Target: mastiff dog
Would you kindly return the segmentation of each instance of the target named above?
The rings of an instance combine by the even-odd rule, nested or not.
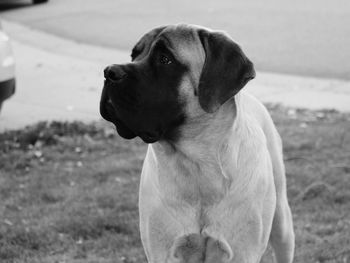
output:
[[[192,25],[179,24],[155,28],[143,36],[131,51],[132,63],[109,65],[104,71],[105,80],[100,103],[100,112],[104,119],[113,123],[120,136],[127,139],[139,137],[149,145],[142,169],[139,196],[140,230],[142,243],[149,263],[219,263],[223,262],[256,263],[260,261],[269,244],[273,249],[277,263],[289,263],[293,261],[294,247],[294,235],[292,217],[287,198],[285,171],[283,160],[281,139],[267,110],[258,100],[241,90],[255,75],[254,66],[241,49],[227,34]]]

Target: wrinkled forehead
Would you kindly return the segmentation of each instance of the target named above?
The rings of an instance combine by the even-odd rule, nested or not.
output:
[[[160,33],[159,38],[165,38],[169,44],[168,48],[172,51],[176,58],[183,63],[192,66],[196,66],[200,67],[203,66],[205,58],[205,52],[202,44],[199,37],[198,32],[198,27],[190,25],[176,25],[172,26],[168,26]]]
[[[201,28],[197,26],[181,24],[182,25],[171,25],[169,26],[156,28],[145,34],[138,42],[133,48],[131,56],[133,61],[141,60],[151,53],[149,52],[155,44],[159,41],[165,42],[167,47],[172,53],[182,64],[199,69],[203,66],[205,58],[205,52],[197,31]]]

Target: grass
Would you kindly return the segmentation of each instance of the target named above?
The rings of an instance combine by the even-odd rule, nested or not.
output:
[[[146,262],[139,236],[137,204],[139,177],[146,146],[139,140],[126,141],[118,137],[113,128],[105,123],[96,123],[88,125],[80,123],[40,123],[19,131],[12,131],[0,134],[0,262],[91,263],[121,263]],[[295,262],[350,262],[350,116],[332,111],[313,111],[289,109],[273,105],[269,107],[274,120],[283,138],[288,182],[288,193],[293,213],[296,236],[296,251]]]

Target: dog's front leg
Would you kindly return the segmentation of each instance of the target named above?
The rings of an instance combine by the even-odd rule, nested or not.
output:
[[[151,207],[147,206],[147,209],[142,209],[146,206],[140,206],[140,225],[141,239],[149,263],[159,263],[202,262],[200,261],[174,261],[174,253],[178,255],[179,250],[173,249],[177,247],[175,244],[184,244],[180,242],[178,237],[190,237],[188,245],[189,244],[195,248],[200,245],[201,240],[190,236],[193,233],[199,233],[198,226],[192,221],[187,220],[184,214],[180,213],[174,214],[160,205]],[[191,211],[188,211],[186,214],[191,216]]]
[[[282,198],[282,200],[278,200],[274,217],[271,234],[270,241],[275,253],[276,263],[290,263],[293,261],[294,251],[294,246],[295,240],[293,226],[292,216],[289,205],[286,198]]]
[[[141,177],[139,199],[140,226],[141,238],[144,249],[149,263],[165,263],[169,261],[174,242],[179,237],[188,235],[192,233],[199,233],[200,229],[196,219],[197,215],[196,210],[191,206],[185,203],[172,198],[173,195],[163,193],[169,193],[171,190],[160,187],[157,181],[158,176],[158,166],[151,151],[149,150],[145,159]]]

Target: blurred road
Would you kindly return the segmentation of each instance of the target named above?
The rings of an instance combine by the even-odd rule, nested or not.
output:
[[[46,32],[84,43],[121,49],[129,51],[138,38],[146,31],[158,25],[183,22],[198,24],[228,31],[231,36],[239,41],[256,65],[258,70],[310,76],[350,79],[350,1],[346,0],[331,1],[327,0],[295,0],[291,1],[271,0],[262,1],[250,0],[225,0],[221,1],[195,0],[190,1],[186,0],[147,0],[143,1],[133,0],[52,0],[47,4],[35,6],[30,5],[28,0],[8,3],[0,6],[1,16],[9,20],[15,21]]]

